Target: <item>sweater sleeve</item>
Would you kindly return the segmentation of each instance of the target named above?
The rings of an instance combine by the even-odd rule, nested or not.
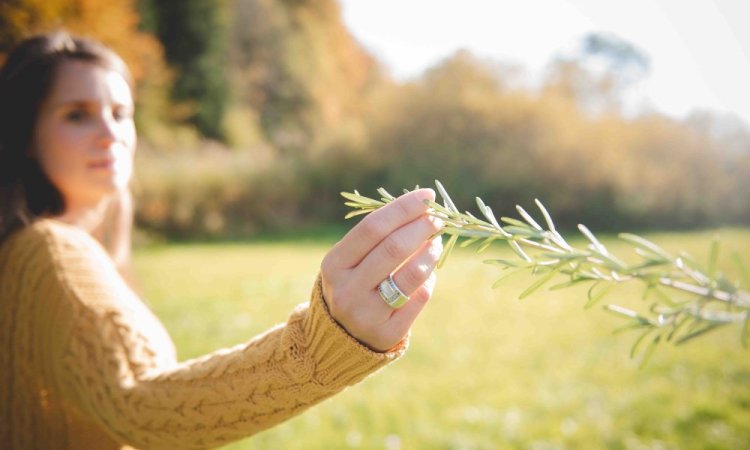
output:
[[[69,235],[62,237],[53,230],[45,230],[55,271],[49,271],[55,294],[49,299],[60,325],[50,327],[47,341],[54,349],[55,359],[47,370],[65,400],[71,403],[83,414],[98,423],[122,443],[149,449],[196,449],[213,447],[251,435],[286,420],[360,380],[401,355],[407,346],[406,340],[387,353],[373,352],[356,341],[332,319],[324,302],[319,278],[315,284],[310,302],[294,309],[286,323],[277,326],[243,344],[180,363],[160,364],[157,350],[152,346],[128,305],[140,301],[122,280],[104,251],[87,235]]]

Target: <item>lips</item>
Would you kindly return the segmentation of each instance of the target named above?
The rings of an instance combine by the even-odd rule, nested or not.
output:
[[[107,159],[104,159],[95,161],[91,163],[89,163],[88,167],[92,169],[113,169],[115,160],[110,158]]]

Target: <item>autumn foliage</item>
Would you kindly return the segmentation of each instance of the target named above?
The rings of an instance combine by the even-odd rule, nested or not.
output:
[[[135,9],[135,0],[109,0],[105,2],[94,0],[10,0],[0,3],[0,52],[4,51],[23,38],[31,34],[63,27],[73,33],[94,37],[102,41],[117,51],[128,64],[136,79],[141,81],[150,67],[161,62],[161,47],[158,41],[152,36],[139,30],[139,17]]]
[[[391,81],[343,25],[339,5],[333,0],[214,0],[177,2],[164,0],[6,0],[0,3],[0,53],[31,33],[61,27],[100,39],[122,54],[138,79],[138,120],[141,146],[134,188],[139,199],[138,220],[142,227],[175,236],[242,235],[270,229],[291,228],[339,220],[346,213],[337,192],[358,189],[368,193],[383,185],[392,192],[441,179],[460,204],[471,204],[474,196],[480,196],[502,214],[518,203],[528,204],[538,196],[565,227],[583,221],[598,230],[655,227],[690,227],[750,223],[750,131],[739,119],[700,111],[681,121],[656,113],[624,114],[618,102],[630,75],[646,69],[645,59],[617,57],[604,75],[591,72],[578,56],[553,62],[541,87],[528,88],[518,67],[482,60],[463,50],[451,55],[418,78],[404,84]],[[597,58],[607,49],[608,41],[593,37],[585,42]],[[620,44],[608,48],[632,54],[634,49]]]

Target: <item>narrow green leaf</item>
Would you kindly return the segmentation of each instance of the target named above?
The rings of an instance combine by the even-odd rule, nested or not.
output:
[[[596,247],[590,251],[595,254],[593,255],[603,260],[608,269],[620,271],[626,270],[627,267],[625,263],[613,255],[607,252],[606,248],[602,247]]]
[[[377,189],[377,192],[385,199],[392,201],[396,199],[393,195],[390,194],[387,190],[382,187],[381,187]]]
[[[503,228],[499,223],[493,212],[491,208],[484,203],[481,198],[477,197],[475,199],[478,207],[480,211],[485,217],[505,238],[510,236]]]
[[[442,268],[442,267],[447,259],[448,255],[450,254],[458,239],[458,235],[451,235],[446,244],[441,255],[436,268]]]
[[[523,299],[527,297],[537,290],[546,283],[557,274],[557,270],[553,269],[546,274],[542,276],[537,280],[530,286],[519,295],[519,299]]]
[[[750,337],[750,331],[749,327],[750,319],[750,311],[745,311],[741,331],[741,342],[744,348],[748,348],[748,341]]]
[[[638,348],[642,342],[645,338],[655,330],[653,328],[649,328],[649,329],[645,330],[635,341],[631,347],[630,354],[630,359],[634,359],[637,354]]]
[[[650,360],[656,348],[660,342],[662,337],[661,335],[657,335],[652,341],[649,345],[644,351],[642,357],[641,362],[639,365],[639,369],[643,369],[647,364]]]
[[[735,294],[738,290],[738,286],[733,283],[729,280],[720,272],[714,276],[716,283],[716,287],[720,290],[724,291],[730,294]]]
[[[666,339],[668,342],[672,340],[674,336],[678,335],[681,330],[692,318],[686,315],[674,323],[671,330],[668,335]]]
[[[516,208],[520,215],[534,228],[539,231],[543,231],[543,228],[533,219],[531,215],[526,212],[524,208],[519,205],[516,205]]]
[[[578,228],[581,233],[592,243],[594,247],[602,253],[607,253],[606,247],[602,244],[586,226],[582,224],[578,224]]]
[[[560,253],[546,252],[541,254],[543,256],[547,258],[558,259],[563,261],[567,261],[571,262],[573,261],[582,259],[586,257],[586,255],[575,253]]]
[[[462,242],[459,246],[461,248],[465,248],[478,241],[481,238],[474,237],[472,238],[470,238]]]
[[[508,232],[514,235],[519,235],[536,239],[540,239],[544,236],[540,232],[532,228],[526,227],[508,226],[504,228]]]
[[[510,225],[512,225],[523,228],[530,228],[530,226],[526,223],[517,219],[503,216],[500,220]]]
[[[642,319],[633,319],[626,325],[618,328],[613,331],[613,334],[618,334],[636,329],[653,328],[653,326],[647,321],[644,322]]]
[[[446,226],[443,231],[447,234],[470,238],[486,238],[491,236],[491,232],[481,230],[471,229],[464,227],[459,228],[450,226]]]
[[[738,270],[742,285],[746,289],[750,289],[750,272],[745,265],[738,252],[732,252],[732,259],[734,264]]]
[[[367,214],[371,213],[375,209],[360,209],[362,210],[357,210],[351,211],[345,215],[345,219],[349,219],[356,216]]]
[[[444,214],[447,216],[451,216],[454,212],[448,209],[444,206],[431,200],[426,199],[425,201],[424,199],[425,204],[426,204],[435,210]]]
[[[558,290],[573,286],[584,282],[588,282],[593,281],[589,279],[584,277],[580,277],[556,284],[550,287],[549,290]]]
[[[487,249],[494,241],[497,238],[493,237],[487,237],[482,243],[477,250],[477,253],[480,253]]]
[[[707,269],[693,257],[685,251],[681,251],[678,260],[681,260],[683,264],[689,268],[702,273],[707,273]]]
[[[379,207],[384,205],[384,203],[367,197],[362,196],[356,193],[341,192],[340,195],[349,200],[355,202],[361,203],[366,205],[377,206]]]
[[[492,286],[492,289],[496,289],[500,287],[506,279],[514,275],[524,271],[527,269],[525,268],[520,268],[515,270],[514,270],[502,276],[495,281]]]
[[[524,268],[531,267],[533,264],[525,263],[520,263],[516,261],[507,260],[503,259],[490,259],[482,261],[484,264],[493,265],[497,265],[505,268],[509,267],[520,268]]]
[[[458,213],[459,211],[455,205],[440,181],[435,179],[435,183],[441,197],[445,203],[446,208]]]
[[[488,214],[488,207],[483,201],[480,197],[475,197],[475,201],[480,212],[489,220],[490,218]]]
[[[607,311],[612,312],[618,315],[626,317],[633,319],[641,320],[643,318],[639,314],[632,310],[617,305],[613,305],[605,305],[604,308]]]
[[[695,338],[705,334],[725,324],[726,323],[715,322],[711,322],[698,329],[687,334],[683,335],[675,341],[675,345],[681,345]]]
[[[611,284],[602,284],[602,282],[597,282],[592,285],[588,291],[588,300],[585,306],[585,309],[589,309],[599,301],[611,290],[612,286]],[[598,289],[595,289],[600,286],[602,286]]]
[[[709,259],[707,273],[708,277],[713,278],[715,277],[718,259],[719,249],[719,242],[718,237],[714,236],[713,241],[712,239],[709,255]]]
[[[515,240],[509,240],[507,241],[512,250],[524,260],[524,261],[531,262],[533,261],[525,252]]]
[[[547,209],[546,208],[539,199],[535,199],[535,203],[541,212],[550,231],[554,232],[556,231],[554,223]]]
[[[617,236],[621,239],[635,246],[648,251],[664,259],[671,261],[673,258],[670,254],[657,245],[650,241],[640,236],[634,234],[628,233],[621,233]]]
[[[629,266],[623,269],[626,273],[641,277],[637,273],[643,270],[663,265],[665,264],[666,260],[647,259],[646,261],[640,264]]]

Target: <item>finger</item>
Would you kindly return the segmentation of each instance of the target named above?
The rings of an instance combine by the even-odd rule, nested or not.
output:
[[[431,189],[419,189],[403,195],[392,202],[368,215],[342,238],[326,256],[330,264],[342,268],[351,268],[356,266],[384,239],[397,229],[413,221],[428,210],[428,206],[423,201],[427,199],[434,200],[435,192]]]
[[[418,316],[427,304],[432,296],[436,282],[436,275],[432,271],[426,281],[411,294],[410,299],[404,306],[399,309],[394,310],[387,324],[393,330],[402,337],[407,333]]]
[[[442,242],[441,237],[437,237],[432,240],[424,243],[416,253],[393,274],[394,281],[401,291],[405,294],[410,297],[424,284],[433,272],[440,257],[442,250]]]
[[[430,248],[430,242],[426,241],[440,229],[442,222],[436,218],[425,215],[395,231],[370,252],[354,271],[352,275],[361,286],[375,286],[396,270],[420,250],[426,250]],[[414,290],[424,279],[423,277],[419,283],[413,283]],[[415,271],[416,267],[410,266],[409,271]],[[410,276],[410,272],[402,276]]]
[[[394,276],[394,281],[401,290],[408,296],[418,290],[420,286],[424,284],[434,270],[442,250],[442,243],[439,237],[431,241],[424,242],[419,249],[409,260]],[[368,282],[373,286],[370,290],[371,294],[361,301],[351,301],[353,297],[340,299],[338,307],[347,309],[351,317],[358,323],[375,323],[380,324],[389,320],[395,310],[385,302],[379,292],[378,285],[387,279],[387,274],[380,279]],[[360,279],[352,280],[352,284],[359,286],[366,286]]]

